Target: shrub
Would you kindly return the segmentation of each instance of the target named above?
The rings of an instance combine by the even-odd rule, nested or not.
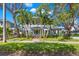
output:
[[[79,36],[79,34],[74,34],[71,36]]]
[[[6,30],[7,34],[11,34],[11,31],[8,27]],[[4,33],[3,32],[3,28],[1,26],[0,28],[0,34]]]
[[[6,30],[6,31],[8,35],[11,35],[12,32],[11,31],[8,27]]]
[[[1,26],[0,28],[0,34],[4,33],[3,32],[3,30]]]
[[[47,55],[51,55],[51,53],[54,53],[54,55],[58,55],[56,54],[61,55],[67,54],[68,55],[70,54],[68,53],[73,53],[77,50],[73,47],[75,46],[64,44],[50,43],[1,43],[0,46],[0,51],[9,51],[7,52],[12,51],[25,51],[29,54],[30,53],[34,53],[32,54],[36,53],[40,54],[40,52],[44,54],[45,53],[46,54],[47,52]]]

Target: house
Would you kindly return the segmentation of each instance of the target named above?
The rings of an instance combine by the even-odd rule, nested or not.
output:
[[[20,29],[22,32],[26,33],[26,36],[28,32],[28,35],[33,36],[37,36],[37,37],[41,36],[45,36],[46,38],[49,34],[52,35],[59,35],[59,33],[65,28],[63,27],[54,27],[53,25],[44,25],[40,23],[42,21],[38,20],[41,18],[39,17],[34,17],[36,16],[32,17],[34,21],[34,24],[28,24],[27,26],[27,24],[23,26],[23,28],[20,27]],[[51,26],[51,28],[49,27]],[[21,30],[21,29],[22,29],[23,30]],[[25,31],[26,32],[24,32],[24,31]]]
[[[39,24],[33,25],[34,24],[30,25],[31,24],[27,25],[24,25],[25,32],[29,33],[27,34],[32,36],[36,37],[34,36],[39,37],[41,36],[42,37],[46,36],[44,37],[46,37],[50,35],[53,35],[51,36],[56,35],[61,35],[59,33],[63,31],[64,29],[64,27],[53,27],[53,25],[51,25],[51,29],[50,30],[50,25],[39,25],[41,24],[37,25]]]
[[[6,28],[8,28],[12,30],[13,30],[14,26],[14,24],[12,22],[6,21]],[[0,18],[0,27],[4,28],[3,27],[3,22]]]
[[[14,24],[12,22],[6,21],[6,28],[12,29],[14,26]],[[3,20],[0,20],[0,27],[3,27]]]
[[[71,33],[74,34],[79,34],[79,25],[78,24],[74,24],[74,25],[71,30]]]

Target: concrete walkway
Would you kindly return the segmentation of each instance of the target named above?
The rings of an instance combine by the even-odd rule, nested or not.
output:
[[[72,42],[68,41],[70,42],[58,41],[39,41],[35,40],[33,41],[6,41],[10,43],[10,42],[21,43],[57,43],[68,44],[79,44],[79,42]]]
[[[7,40],[7,42],[11,43],[9,42],[21,43],[56,43],[69,44],[79,44],[79,42],[66,41],[47,41],[43,40],[45,41],[40,41],[39,38],[33,38],[32,41],[28,41],[26,40],[22,41],[16,40]],[[78,38],[79,40],[79,37],[77,37]],[[75,38],[76,40],[76,37]],[[0,40],[0,42],[1,42],[1,41]]]
[[[74,39],[79,39],[79,37],[71,37]]]

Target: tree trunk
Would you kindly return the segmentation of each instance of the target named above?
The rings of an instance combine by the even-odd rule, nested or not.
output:
[[[69,37],[70,37],[71,28],[72,28],[71,24],[65,24],[65,28],[67,31],[66,36]]]
[[[3,42],[6,42],[6,5],[7,4],[3,3]]]
[[[17,34],[17,37],[20,37],[19,30],[17,26],[17,24],[15,18],[13,16],[14,22],[15,33]],[[14,15],[14,14],[13,13],[13,15]]]
[[[28,36],[28,30],[27,29],[28,25],[26,23],[25,25],[25,33],[27,38]]]
[[[51,36],[51,24],[50,27],[49,33]]]

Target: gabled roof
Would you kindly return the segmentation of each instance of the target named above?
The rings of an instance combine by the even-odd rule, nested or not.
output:
[[[11,21],[6,20],[6,23],[8,23],[12,26],[10,27],[14,27],[14,23],[10,22]],[[3,21],[4,20],[0,19],[0,23],[3,23]]]

